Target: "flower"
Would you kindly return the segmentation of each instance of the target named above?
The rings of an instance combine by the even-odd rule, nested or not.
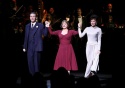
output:
[[[35,27],[38,28],[38,26]]]

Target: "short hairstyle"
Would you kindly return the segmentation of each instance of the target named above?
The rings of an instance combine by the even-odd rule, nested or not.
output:
[[[90,16],[90,20],[95,19],[97,22],[98,16],[94,14]]]
[[[64,19],[61,23],[61,27],[62,29],[62,25],[65,21],[67,23],[67,27],[69,27],[69,22],[65,20]]]
[[[35,14],[36,17],[36,12],[31,12],[30,15],[33,14]]]
[[[64,17],[70,18],[70,14],[66,14],[66,16]]]

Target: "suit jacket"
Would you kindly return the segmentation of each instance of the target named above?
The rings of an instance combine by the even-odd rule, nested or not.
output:
[[[32,41],[33,47],[35,51],[43,51],[43,42],[42,35],[46,36],[48,31],[48,28],[46,27],[41,23],[36,22],[35,27],[34,25],[33,29],[31,29],[31,23],[27,24],[25,28],[25,35],[24,40],[24,44],[23,48],[27,50],[28,50],[28,46],[30,43],[30,41]],[[30,30],[32,30],[32,31],[31,33]]]

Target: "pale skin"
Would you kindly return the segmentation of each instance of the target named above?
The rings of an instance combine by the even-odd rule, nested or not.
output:
[[[36,14],[32,13],[30,15],[30,19],[31,23],[37,22],[36,21]],[[48,23],[47,20],[45,26],[48,27],[49,27],[50,23]],[[23,49],[23,52],[26,52],[26,49]]]
[[[34,13],[30,14],[30,19],[31,23],[37,22],[36,21],[36,14],[32,14]],[[26,49],[23,49],[24,52],[26,52]]]
[[[62,21],[61,27],[62,25],[62,29],[61,34],[64,35],[68,34],[68,24],[64,21],[63,23]],[[50,24],[50,22],[46,21],[45,21],[45,24],[48,28]],[[70,74],[70,71],[67,72]]]
[[[32,23],[36,22],[36,14],[30,14],[30,19]]]
[[[63,22],[62,25],[62,29],[63,27],[61,34],[66,35],[68,32],[67,26],[68,28],[68,26],[66,22]]]
[[[64,35],[66,35],[68,32],[68,27],[67,29],[68,25],[66,22],[63,22],[61,26],[62,26],[62,30],[61,34]],[[45,21],[46,26],[49,27],[50,23],[51,22]]]
[[[94,29],[96,27],[97,23],[96,19],[91,19],[90,22],[91,25]],[[98,52],[97,50],[97,54],[100,54],[101,53],[100,49]],[[78,23],[78,27],[79,29],[81,24],[79,23]]]

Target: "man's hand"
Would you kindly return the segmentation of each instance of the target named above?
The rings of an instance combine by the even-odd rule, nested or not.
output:
[[[26,49],[23,49],[23,52],[26,52]]]
[[[80,28],[81,23],[78,23],[78,28]]]

